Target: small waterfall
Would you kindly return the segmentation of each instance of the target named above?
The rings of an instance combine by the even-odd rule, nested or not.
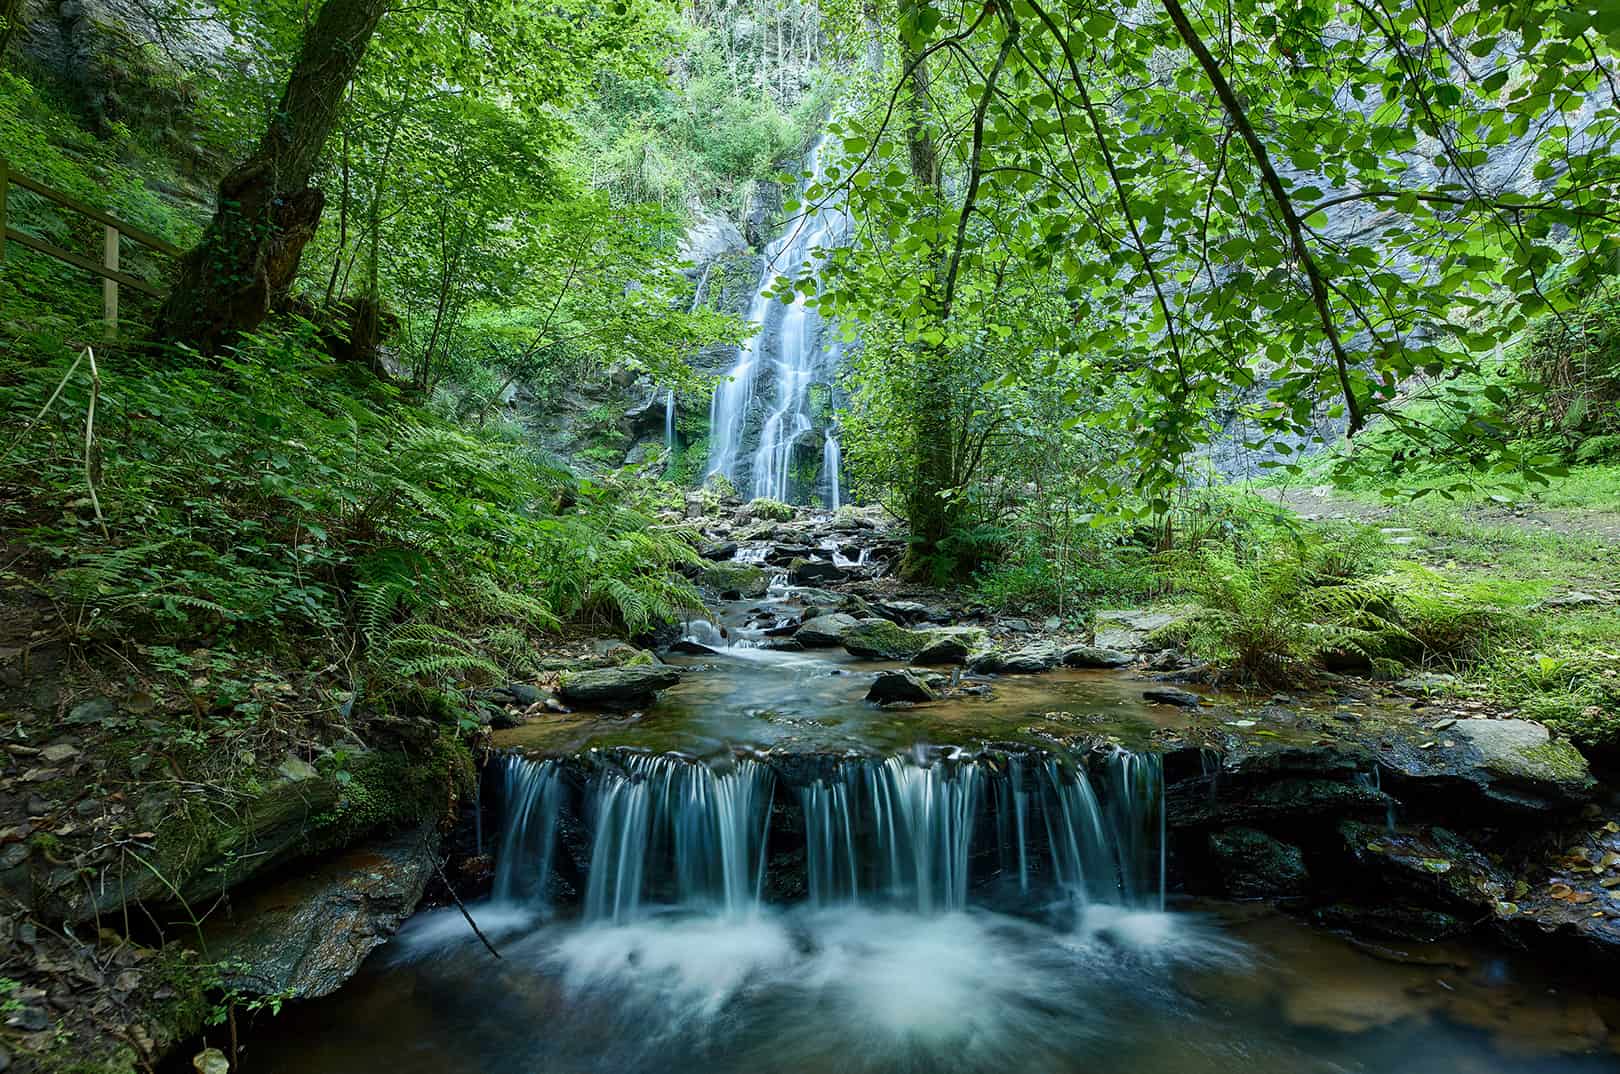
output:
[[[736,364],[714,393],[710,414],[711,444],[708,474],[722,474],[753,496],[787,501],[795,494],[790,472],[795,445],[812,427],[809,390],[815,382],[827,383],[843,349],[834,340],[823,341],[823,321],[801,293],[785,304],[769,296],[778,276],[795,277],[816,267],[821,252],[846,240],[852,223],[845,205],[840,202],[823,205],[794,220],[786,233],[767,246],[765,270],[747,317],[756,330],[741,350]],[[768,367],[774,376],[775,392],[762,421],[756,447],[743,472],[742,447],[761,375]],[[812,148],[808,164],[814,183],[826,178],[820,139]]]
[[[665,443],[667,448],[672,450],[676,447],[675,432],[675,394],[673,388],[666,391],[665,410]]]
[[[842,507],[841,484],[841,451],[839,442],[830,429],[826,435],[823,447],[823,472],[828,481],[828,494],[826,504],[830,509],[837,511]]]
[[[562,803],[562,789],[558,763],[548,760],[537,762],[515,757],[506,758],[503,776],[505,815],[492,897],[499,902],[524,902],[544,904],[548,901],[546,887],[551,875],[559,814]]]
[[[1041,755],[1010,755],[1002,762],[954,757],[839,760],[796,784],[794,795],[777,807],[775,771],[763,761],[743,760],[721,770],[674,755],[619,752],[572,783],[579,801],[571,804],[561,762],[508,759],[505,772],[507,818],[495,888],[497,899],[544,901],[561,813],[584,818],[587,848],[583,899],[585,920],[620,923],[644,918],[654,908],[676,907],[736,917],[751,915],[761,906],[769,844],[776,840],[779,864],[798,861],[798,824],[789,819],[773,834],[773,810],[802,818],[804,892],[813,907],[864,904],[930,914],[961,910],[980,889],[1028,906],[1060,902],[1163,909],[1165,865],[1164,800],[1160,757],[1119,750],[1106,759],[1095,790],[1084,769]]]
[[[586,920],[628,921],[641,915],[642,898],[651,892],[682,908],[701,906],[735,916],[757,909],[764,875],[765,845],[773,784],[770,768],[752,761],[739,761],[732,770],[718,773],[706,766],[669,756],[636,754],[624,757],[622,771],[605,773],[595,788],[592,822],[594,830],[584,907]]]

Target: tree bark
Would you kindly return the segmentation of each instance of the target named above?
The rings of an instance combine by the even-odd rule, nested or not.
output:
[[[19,37],[24,18],[25,0],[0,0],[0,60],[4,59],[13,41]]]
[[[154,334],[161,340],[187,343],[210,355],[260,324],[294,281],[304,246],[314,234],[325,202],[322,193],[308,184],[337,119],[344,98],[389,0],[327,0],[305,34],[301,54],[256,152],[233,168],[220,184],[216,213],[200,243],[182,259],[176,284],[158,316]]]

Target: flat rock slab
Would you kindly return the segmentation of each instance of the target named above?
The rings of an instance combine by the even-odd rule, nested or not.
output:
[[[1172,687],[1156,687],[1143,690],[1143,698],[1151,703],[1166,704],[1188,708],[1195,708],[1200,706],[1202,702],[1200,696],[1192,692]]]
[[[1585,758],[1567,741],[1553,739],[1545,726],[1525,720],[1495,720],[1475,718],[1459,721],[1444,733],[1463,739],[1479,753],[1478,766],[1493,777],[1506,782],[1536,787],[1554,787],[1573,797],[1579,797],[1590,791],[1593,781]]]
[[[634,703],[651,698],[658,691],[674,685],[680,680],[679,670],[668,666],[655,664],[644,664],[579,672],[567,677],[559,691],[566,702],[578,705]]]
[[[438,841],[432,824],[419,829],[356,847],[300,876],[234,901],[234,922],[214,928],[208,938],[209,956],[223,964],[245,964],[241,979],[230,983],[250,993],[269,995],[290,992],[303,999],[330,995],[349,979],[373,950],[387,941],[416,907],[432,872]]]
[[[839,612],[817,615],[805,621],[792,636],[804,648],[830,648],[842,645],[846,634],[860,625],[854,616]]]
[[[1065,667],[1081,669],[1106,669],[1124,667],[1134,662],[1134,657],[1130,654],[1120,650],[1091,645],[1076,645],[1063,650],[1060,656],[1060,663]]]
[[[1139,653],[1149,646],[1148,638],[1155,632],[1185,620],[1191,612],[1184,608],[1168,608],[1155,610],[1132,609],[1099,611],[1094,614],[1094,642],[1097,647]]]

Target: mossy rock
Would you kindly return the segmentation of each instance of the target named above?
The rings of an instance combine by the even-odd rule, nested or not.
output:
[[[756,498],[748,503],[744,509],[749,517],[777,522],[785,522],[791,520],[795,514],[795,509],[791,506],[780,501],[768,498]]]
[[[770,579],[766,571],[756,565],[737,563],[716,563],[705,567],[698,577],[699,584],[717,593],[738,592],[745,598],[751,599],[765,596],[769,589]]]
[[[872,619],[860,623],[843,634],[843,646],[852,655],[869,659],[890,660],[910,660],[933,644],[939,636],[936,632],[912,630],[883,619]]]

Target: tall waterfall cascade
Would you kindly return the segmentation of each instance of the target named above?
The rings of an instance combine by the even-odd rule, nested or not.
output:
[[[796,450],[815,427],[811,391],[816,384],[830,387],[843,359],[842,343],[802,293],[785,302],[770,294],[778,277],[794,278],[815,271],[827,251],[846,242],[853,227],[844,201],[835,199],[808,209],[788,222],[783,233],[767,246],[762,277],[750,304],[747,321],[756,329],[741,349],[735,365],[717,387],[711,403],[708,475],[724,475],[746,496],[794,502],[818,493],[827,507],[841,506],[841,477],[834,468],[842,464],[834,430],[825,431],[819,488],[809,488],[793,473]],[[820,140],[811,149],[807,166],[813,182],[825,180],[824,142]]]
[[[503,774],[506,816],[495,885],[496,900],[544,904],[553,874],[568,856],[580,876],[584,920],[623,924],[671,908],[742,918],[758,912],[772,893],[790,892],[813,907],[858,905],[929,914],[965,909],[982,893],[1002,901],[1043,903],[1062,898],[1082,907],[1094,904],[1153,909],[1163,908],[1164,852],[1162,769],[1157,755],[1118,751],[1095,780],[1082,769],[1037,755],[1007,757],[1001,762],[938,759],[924,764],[909,756],[828,762],[812,778],[796,778],[792,787],[767,763],[743,759],[721,770],[674,755],[627,753],[564,777],[568,762],[507,757]],[[559,844],[562,830],[575,831],[571,853]]]

